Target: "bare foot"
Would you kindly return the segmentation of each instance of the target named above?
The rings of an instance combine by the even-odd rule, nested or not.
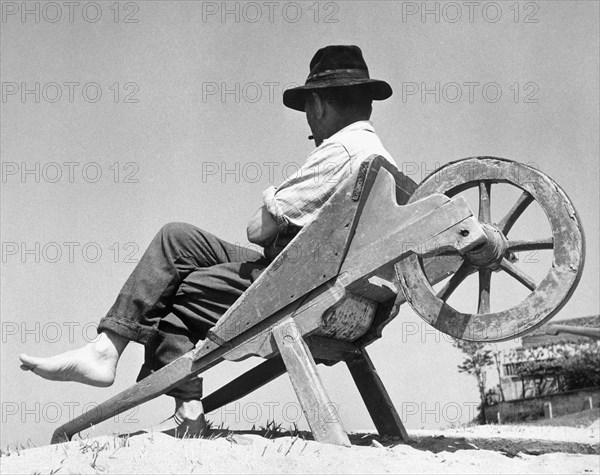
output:
[[[26,371],[30,371],[48,380],[63,381],[73,381],[99,387],[108,387],[114,382],[118,360],[127,342],[112,334],[101,333],[97,341],[78,349],[69,351],[50,357],[42,358],[21,354],[19,357],[22,363],[20,368]]]
[[[161,432],[177,438],[197,438],[203,435],[207,428],[207,424],[203,412],[203,407],[200,400],[184,401],[176,400],[176,410],[175,414],[164,421],[148,429],[143,432]]]

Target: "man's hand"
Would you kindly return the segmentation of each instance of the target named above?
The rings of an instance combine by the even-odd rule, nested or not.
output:
[[[277,236],[278,230],[276,222],[267,210],[265,206],[262,206],[251,219],[247,227],[247,237],[250,242],[265,247],[271,244]]]

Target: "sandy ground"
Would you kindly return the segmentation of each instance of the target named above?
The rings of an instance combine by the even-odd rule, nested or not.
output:
[[[146,434],[127,437],[109,436],[23,450],[0,457],[0,473],[5,474],[56,473],[60,474],[243,473],[462,473],[600,473],[600,420],[585,428],[514,426],[480,426],[440,431],[409,431],[412,441],[409,445],[377,437],[372,434],[351,434],[353,446],[349,448],[329,445],[302,439],[307,434],[269,438],[249,433],[228,433],[208,439],[176,439],[163,434]]]

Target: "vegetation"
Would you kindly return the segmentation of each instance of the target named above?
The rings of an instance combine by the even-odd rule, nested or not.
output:
[[[549,379],[556,378],[558,392],[600,386],[600,345],[593,343],[590,344],[580,345],[574,349],[570,348],[558,348],[555,352],[557,356],[547,359],[539,359],[533,352],[528,360],[524,361],[516,372],[522,380],[528,379],[534,381],[537,395],[547,393],[544,386]]]
[[[566,355],[563,357],[561,375],[564,380],[567,390],[577,389],[589,387],[600,386],[600,345],[596,345],[582,346],[578,352],[574,355]]]
[[[482,424],[486,424],[485,408],[487,404],[486,389],[486,375],[485,368],[493,364],[494,362],[493,352],[483,343],[454,339],[453,345],[462,351],[466,356],[462,364],[458,365],[459,372],[463,372],[475,376],[477,382],[480,398],[479,413],[476,421]]]

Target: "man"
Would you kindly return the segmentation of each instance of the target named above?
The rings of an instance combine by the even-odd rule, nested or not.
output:
[[[133,340],[145,346],[145,361],[138,377],[138,381],[190,350],[207,332],[303,226],[313,220],[321,207],[344,180],[349,178],[360,163],[372,154],[379,154],[394,162],[375,134],[370,120],[373,100],[383,100],[391,97],[392,91],[387,82],[371,79],[360,49],[355,46],[327,46],[316,53],[310,64],[310,73],[304,86],[286,90],[283,96],[284,105],[305,113],[316,147],[301,169],[277,188],[271,187],[263,193],[264,204],[251,219],[247,228],[248,241],[264,247],[264,255],[226,242],[193,226],[181,223],[171,223],[163,227],[155,237],[123,287],[108,314],[99,323],[97,340],[79,349],[46,358],[21,355],[21,368],[51,380],[72,381],[103,387],[113,384],[119,358],[129,341]],[[199,435],[205,426],[202,404],[202,378],[197,378],[167,393],[175,398],[176,408],[173,416],[153,429],[191,435]]]

